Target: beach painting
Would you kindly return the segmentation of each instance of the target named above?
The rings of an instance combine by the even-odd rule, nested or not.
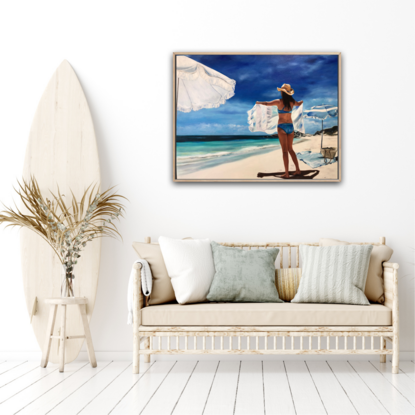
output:
[[[173,180],[179,182],[338,182],[341,178],[340,97],[341,73],[340,53],[267,53],[263,54],[219,53],[173,53]]]

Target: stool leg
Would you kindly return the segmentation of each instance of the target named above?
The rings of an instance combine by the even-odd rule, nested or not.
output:
[[[59,353],[59,372],[64,372],[65,357],[65,353],[66,331],[66,314],[67,306],[65,305],[61,305],[61,332],[60,334],[61,338],[60,342],[61,341]]]
[[[82,319],[84,330],[86,341],[88,355],[91,366],[95,368],[97,365],[95,354],[93,346],[92,339],[88,323],[85,304],[79,304],[79,307]]]
[[[53,334],[54,326],[56,318],[57,309],[57,305],[51,305],[50,307],[49,318],[47,328],[46,337],[42,354],[41,364],[40,366],[44,368],[47,366],[51,347],[51,343],[52,341],[51,337]]]

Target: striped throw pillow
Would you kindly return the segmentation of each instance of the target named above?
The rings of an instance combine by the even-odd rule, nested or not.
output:
[[[281,269],[276,269],[275,282],[279,295],[280,299],[286,302],[290,302],[294,297],[297,292],[300,283],[301,275],[301,268],[285,268]]]
[[[317,247],[305,245],[300,245],[300,254],[303,260],[302,277],[297,293],[292,301],[294,303],[330,303],[343,304],[370,305],[364,293],[368,270],[372,245],[343,245],[323,247]]]

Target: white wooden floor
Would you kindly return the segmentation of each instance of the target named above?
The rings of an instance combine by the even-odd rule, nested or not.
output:
[[[150,364],[141,364],[141,372],[138,376],[131,373],[131,363],[118,361],[100,362],[95,370],[87,362],[79,362],[66,365],[64,373],[59,373],[56,365],[50,365],[45,369],[39,368],[39,362],[28,361],[22,362],[7,361],[0,363],[0,414],[114,414],[177,414],[203,414],[207,415],[238,414],[256,415],[263,414],[415,414],[415,366],[413,361],[401,362],[400,375],[391,375],[391,363],[381,364],[377,361],[281,361],[277,360],[253,361],[156,361]]]

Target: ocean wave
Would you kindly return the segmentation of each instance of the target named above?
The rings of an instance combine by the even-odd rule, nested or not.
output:
[[[272,148],[279,149],[281,145],[269,144],[271,145],[255,146],[251,146],[247,147],[234,151],[224,151],[212,153],[208,153],[199,155],[183,156],[177,156],[177,162],[180,164],[187,164],[206,161],[229,156],[234,156],[236,157],[243,154],[252,153],[258,152],[263,150]]]

